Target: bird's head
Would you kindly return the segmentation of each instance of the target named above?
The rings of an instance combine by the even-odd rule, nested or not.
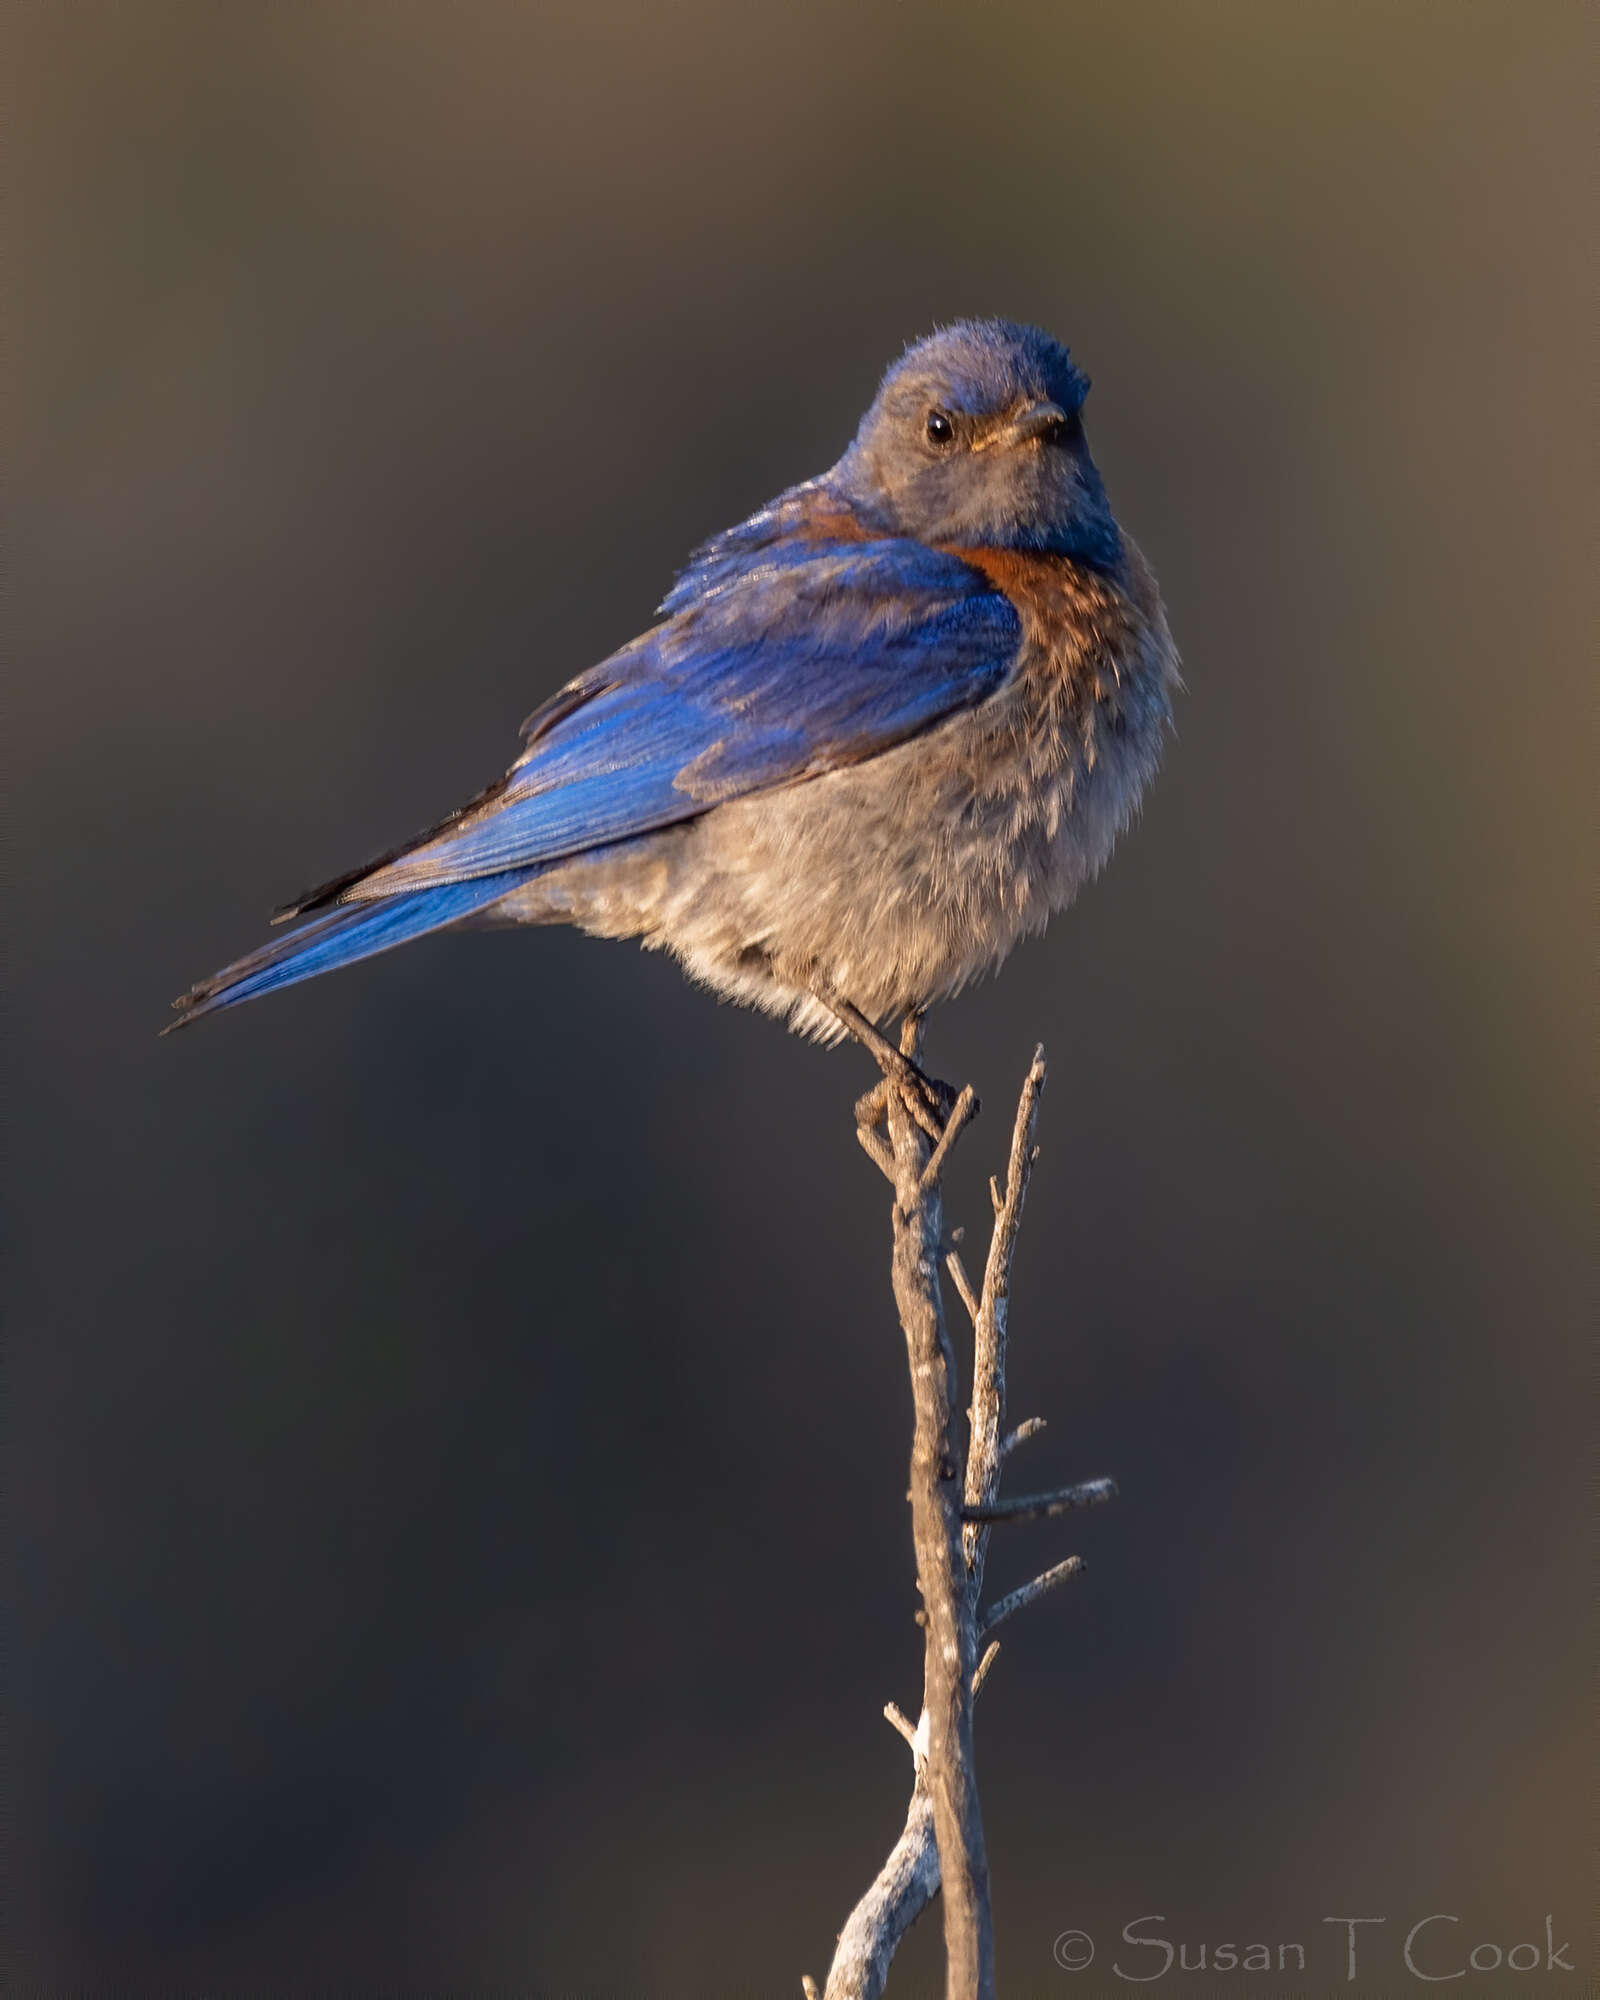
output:
[[[935,544],[1054,551],[1103,568],[1113,568],[1121,553],[1120,536],[1084,436],[1082,410],[1089,384],[1064,347],[1039,329],[993,320],[957,322],[914,344],[888,371],[833,479],[855,507],[884,531]]]

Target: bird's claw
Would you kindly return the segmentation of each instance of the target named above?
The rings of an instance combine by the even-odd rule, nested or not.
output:
[[[897,1093],[911,1118],[935,1145],[943,1135],[960,1095],[952,1086],[928,1075],[907,1057],[899,1056],[892,1062],[882,1058],[885,1073],[880,1083],[858,1100],[855,1110],[857,1123],[870,1131],[886,1125],[891,1093]]]
[[[869,1134],[886,1127],[891,1092],[897,1091],[910,1117],[936,1147],[943,1137],[962,1094],[947,1084],[928,1076],[911,1057],[884,1036],[878,1028],[850,1002],[817,994],[841,1024],[873,1057],[882,1072],[883,1081],[859,1100],[855,1108],[858,1125]]]

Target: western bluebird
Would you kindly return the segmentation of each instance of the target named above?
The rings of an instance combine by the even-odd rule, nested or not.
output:
[[[1062,345],[1035,328],[981,320],[954,324],[913,345],[889,370],[843,458],[700,547],[660,607],[660,623],[554,694],[524,725],[524,750],[505,777],[425,834],[305,895],[277,915],[306,922],[178,999],[179,1025],[445,927],[563,922],[672,951],[694,979],[829,1041],[849,1029],[883,1050],[871,1024],[924,1009],[999,962],[1101,869],[1157,767],[1178,681],[1178,660],[1151,570],[1115,521],[1082,429],[1087,383]]]

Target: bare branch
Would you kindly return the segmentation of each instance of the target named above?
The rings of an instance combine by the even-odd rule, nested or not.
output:
[[[1024,1421],[1008,1434],[1001,1444],[1000,1453],[1002,1460],[1023,1444],[1027,1442],[1047,1428],[1047,1420],[1042,1417],[1036,1417]]]
[[[1081,1508],[1101,1504],[1116,1497],[1117,1487],[1111,1478],[1099,1478],[1047,1494],[962,1507],[962,1517],[966,1522],[980,1524],[1050,1518]]]
[[[915,1727],[893,1701],[883,1713],[914,1752],[915,1778],[903,1832],[839,1937],[823,2000],[881,2000],[894,1950],[934,1895],[943,1891],[948,1995],[964,2000],[993,2000],[994,1978],[987,1872],[972,1753],[972,1705],[1000,1650],[992,1640],[977,1659],[980,1637],[1083,1566],[1074,1556],[997,1601],[981,1621],[978,1606],[990,1522],[1044,1517],[1112,1497],[1115,1487],[1104,1479],[1037,1497],[1001,1502],[997,1497],[1002,1459],[1045,1427],[1037,1417],[1004,1432],[1007,1315],[1017,1234],[1037,1148],[1034,1137],[1045,1072],[1043,1049],[1037,1049],[1018,1103],[1004,1185],[989,1181],[995,1217],[980,1290],[975,1290],[956,1248],[961,1231],[942,1237],[942,1173],[958,1137],[978,1108],[970,1087],[955,1097],[919,1070],[921,1019],[907,1019],[896,1052],[847,1009],[835,1010],[878,1056],[888,1081],[861,1102],[862,1146],[895,1183],[893,1283],[910,1365],[915,1420],[909,1486],[921,1606],[914,1614],[924,1633],[924,1707]],[[938,1272],[941,1258],[975,1330],[969,1449],[963,1470],[955,1411],[956,1369],[943,1314]],[[949,1116],[934,1130],[925,1114],[932,1105],[951,1105]]]
[[[1075,1555],[1067,1558],[1027,1583],[995,1601],[980,1619],[980,1634],[986,1635],[1015,1613],[1029,1606],[1069,1577],[1081,1571],[1085,1566],[1083,1559]]]
[[[896,1165],[891,1275],[911,1374],[914,1418],[909,1484],[919,1586],[924,1614],[924,1705],[927,1733],[926,1778],[939,1857],[949,1992],[976,2000],[994,2000],[993,1950],[986,1853],[974,1771],[971,1680],[976,1661],[976,1611],[968,1595],[959,1506],[960,1445],[954,1422],[956,1369],[944,1317],[938,1273],[943,1232],[941,1186],[925,1172],[944,1132],[928,1146],[910,1090],[890,1094],[886,1114]],[[903,1024],[899,1054],[923,1088],[938,1092],[914,1066],[921,1051],[921,1019],[913,1016]]]
[[[946,1161],[965,1127],[977,1113],[979,1101],[973,1086],[968,1084],[962,1090],[941,1135],[923,1170],[918,1189],[919,1195],[926,1195],[938,1185]]]
[[[875,1128],[865,1123],[858,1123],[856,1130],[858,1141],[868,1156],[890,1182],[894,1183],[896,1170],[892,1152]]]
[[[903,1738],[912,1750],[914,1757],[920,1757],[924,1752],[918,1741],[918,1730],[892,1700],[884,1705],[883,1714],[890,1724]]]
[[[1036,1151],[1034,1142],[1041,1096],[1047,1072],[1042,1044],[1036,1050],[1018,1101],[1003,1195],[994,1177],[990,1183],[995,1216],[975,1326],[974,1370],[971,1410],[971,1439],[963,1494],[968,1508],[992,1503],[999,1485],[1005,1412],[1005,1373],[1009,1299],[1018,1232]],[[975,1516],[965,1512],[964,1557],[974,1593],[981,1588],[985,1538]]]
[[[839,1937],[824,2000],[880,2000],[897,1945],[940,1888],[940,1872],[932,1813],[924,1781],[927,1711],[915,1727],[892,1700],[883,1707],[885,1716],[910,1745],[918,1773],[904,1831],[867,1894],[862,1898]],[[975,1700],[1000,1652],[999,1641],[990,1642],[973,1675],[972,1692]]]
[[[924,1770],[917,1775],[903,1831],[872,1884],[856,1906],[840,1934],[828,1976],[824,2000],[881,2000],[893,1956],[901,1940],[940,1889],[940,1869],[932,1803]]]
[[[953,1249],[946,1255],[946,1265],[956,1290],[972,1322],[976,1325],[980,1309],[979,1302],[958,1252]]]

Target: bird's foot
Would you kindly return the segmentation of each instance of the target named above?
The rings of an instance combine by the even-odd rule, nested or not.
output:
[[[962,1094],[948,1084],[929,1076],[912,1058],[881,1033],[858,1009],[846,1002],[831,1000],[828,1004],[845,1027],[875,1058],[883,1074],[883,1081],[859,1100],[856,1107],[857,1125],[870,1132],[886,1126],[891,1094],[897,1092],[911,1118],[936,1146],[943,1136]]]
[[[926,1074],[909,1051],[920,1049],[921,1012],[908,1015],[903,1030],[903,1046],[897,1047],[854,1005],[815,986],[812,990],[850,1035],[867,1049],[882,1071],[882,1082],[856,1102],[857,1125],[875,1158],[881,1149],[874,1136],[881,1129],[887,1138],[888,1110],[896,1093],[910,1117],[937,1149],[958,1113],[961,1125],[975,1116],[979,1107],[977,1097]]]
[[[858,1125],[870,1131],[886,1127],[891,1096],[898,1095],[906,1110],[929,1139],[936,1143],[942,1138],[960,1096],[951,1085],[931,1077],[897,1051],[890,1050],[894,1061],[884,1063],[884,1078],[856,1102],[855,1113]]]

